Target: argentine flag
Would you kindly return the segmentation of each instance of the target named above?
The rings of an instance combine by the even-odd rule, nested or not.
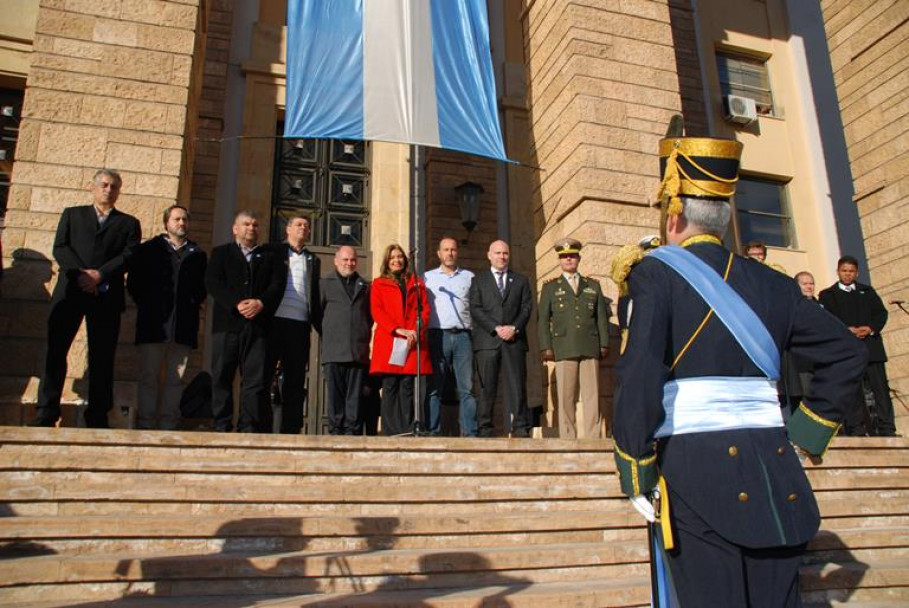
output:
[[[489,29],[485,0],[288,0],[287,99],[284,137],[374,140],[440,147],[498,159],[506,160],[498,117],[495,88],[489,46]]]

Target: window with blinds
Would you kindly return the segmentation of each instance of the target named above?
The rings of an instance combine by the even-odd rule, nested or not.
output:
[[[725,99],[729,94],[754,99],[758,114],[764,116],[779,116],[774,107],[773,98],[766,61],[751,57],[723,52],[717,52],[717,63],[722,94]]]
[[[758,240],[769,246],[788,248],[797,247],[787,186],[784,182],[741,176],[737,184],[734,199],[736,215],[736,234],[739,245],[754,240]]]

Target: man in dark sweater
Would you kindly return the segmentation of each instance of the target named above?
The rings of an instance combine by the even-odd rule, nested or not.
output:
[[[894,413],[885,366],[887,356],[880,333],[888,320],[888,314],[881,299],[871,286],[856,282],[858,271],[858,262],[853,256],[844,256],[838,261],[837,272],[839,281],[821,292],[819,298],[820,304],[844,323],[852,334],[865,344],[869,357],[863,380],[873,393],[877,420],[871,421],[866,414],[863,390],[859,390],[852,408],[846,413],[845,430],[847,435],[863,436],[868,434],[883,436],[896,436]]]
[[[180,416],[179,407],[183,389],[182,382],[191,350],[197,346],[200,308],[206,297],[204,278],[207,261],[206,255],[197,244],[187,239],[189,220],[188,209],[174,204],[163,213],[164,233],[140,245],[131,261],[126,287],[137,305],[136,338],[141,362],[136,427],[140,429],[176,430]],[[163,366],[163,382],[159,382]]]

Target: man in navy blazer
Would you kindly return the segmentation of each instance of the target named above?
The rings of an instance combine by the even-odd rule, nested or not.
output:
[[[53,247],[54,256],[59,265],[58,280],[53,293],[48,323],[48,340],[44,371],[40,381],[36,416],[29,426],[52,427],[60,417],[60,402],[67,369],[67,353],[84,318],[87,322],[89,387],[88,402],[84,416],[86,426],[94,428],[108,428],[108,413],[113,405],[113,381],[114,359],[122,312],[125,308],[124,275],[127,264],[141,238],[140,224],[137,218],[114,209],[123,180],[115,170],[101,169],[95,173],[90,187],[94,204],[65,208],[60,218]]]
[[[531,422],[526,393],[526,353],[528,349],[526,330],[530,318],[533,300],[528,279],[508,268],[510,249],[506,241],[498,240],[491,244],[487,254],[491,264],[490,270],[476,272],[470,291],[470,310],[473,326],[472,337],[480,384],[480,397],[477,413],[478,437],[491,437],[493,432],[492,414],[497,392],[500,367],[504,372],[504,429],[514,437],[529,437]]]
[[[274,370],[266,370],[268,332],[271,320],[282,299],[286,284],[285,266],[272,249],[259,245],[259,216],[253,211],[241,211],[236,214],[232,229],[234,241],[213,248],[205,277],[205,286],[214,300],[212,311],[213,381],[212,404],[215,431],[226,432],[233,430],[233,381],[238,367],[241,374],[241,395],[238,427],[241,432],[271,432],[271,407],[269,401],[269,380],[274,376]]]

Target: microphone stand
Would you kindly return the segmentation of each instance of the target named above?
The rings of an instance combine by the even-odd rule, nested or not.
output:
[[[411,257],[415,280],[417,310],[416,329],[417,334],[416,345],[416,376],[414,380],[414,415],[413,436],[424,435],[423,404],[421,397],[421,341],[423,330],[422,314],[423,308],[420,290],[420,276],[423,265],[419,260],[421,254],[420,223],[420,212],[425,196],[424,152],[421,145],[411,145],[411,182],[413,206],[412,211],[413,246],[414,252]]]
[[[417,304],[416,309],[417,313],[416,324],[417,337],[416,344],[416,376],[414,380],[414,423],[413,432],[414,436],[419,436],[424,434],[423,415],[423,405],[421,397],[421,340],[423,329],[422,313],[423,309],[419,278],[415,277],[416,300]]]

